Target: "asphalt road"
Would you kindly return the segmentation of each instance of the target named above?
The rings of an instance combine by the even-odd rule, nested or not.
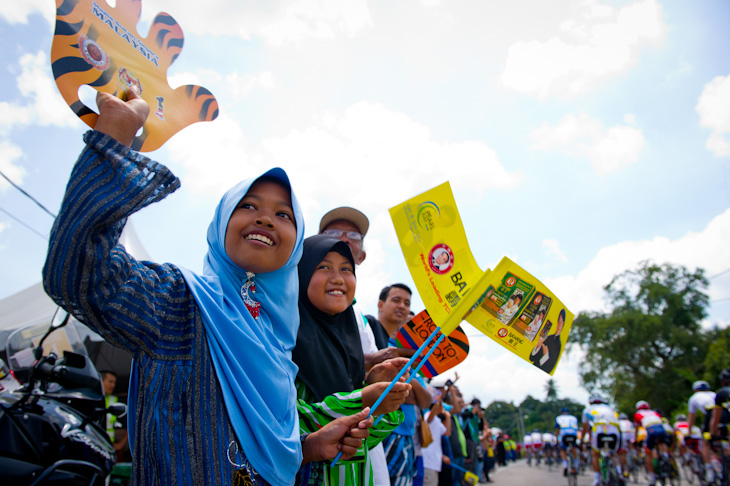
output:
[[[543,464],[539,466],[528,466],[525,460],[523,459],[513,463],[510,462],[506,467],[501,467],[491,473],[492,484],[496,486],[520,486],[524,485],[529,486],[567,486],[567,479],[562,474],[562,469],[561,465],[555,466],[549,471],[547,466]],[[578,476],[578,486],[591,486],[593,478],[592,470]],[[631,482],[627,482],[627,486],[644,486],[648,484],[647,477],[641,477],[638,483]],[[682,481],[682,485],[688,484],[683,476]]]

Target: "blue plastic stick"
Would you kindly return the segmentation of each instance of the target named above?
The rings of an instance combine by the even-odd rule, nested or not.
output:
[[[436,349],[441,342],[446,338],[445,334],[441,334],[432,347],[428,352],[423,358],[417,366],[411,373],[406,383],[410,383],[430,357]],[[384,415],[380,415],[374,422],[373,426],[377,425],[380,421]]]
[[[366,419],[371,416],[374,410],[379,406],[401,377],[409,368],[433,339],[440,331],[441,327],[437,327],[434,330],[414,354],[405,366],[400,370],[396,376],[372,406],[370,412],[366,418]],[[330,467],[334,467],[343,453],[340,451],[332,462]]]

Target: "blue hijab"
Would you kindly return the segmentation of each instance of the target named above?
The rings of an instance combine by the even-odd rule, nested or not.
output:
[[[272,272],[256,274],[253,280],[256,288],[251,297],[260,303],[260,315],[256,320],[248,310],[241,296],[242,284],[247,281],[247,272],[232,262],[225,250],[225,235],[229,219],[238,203],[259,178],[266,176],[282,181],[291,191],[289,179],[282,169],[274,168],[258,177],[241,182],[229,190],[219,203],[207,234],[208,248],[202,276],[185,269],[180,269],[202,313],[209,348],[232,426],[247,458],[258,473],[268,482],[274,484],[293,484],[302,459],[294,380],[298,369],[291,358],[299,327],[297,266],[302,254],[304,224],[301,208],[292,192],[291,196],[297,234],[292,254],[284,266]]]

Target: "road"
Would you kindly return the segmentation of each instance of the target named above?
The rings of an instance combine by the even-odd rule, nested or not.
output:
[[[494,486],[520,486],[524,485],[547,486],[567,486],[567,480],[562,474],[562,467],[553,466],[551,471],[543,464],[539,466],[528,466],[525,460],[519,460],[514,463],[508,463],[508,466],[499,468],[490,474]],[[592,486],[593,473],[589,471],[584,474],[578,476],[578,486]],[[630,482],[626,486],[645,486],[649,482],[643,476],[638,483]],[[683,479],[683,484],[689,484]]]

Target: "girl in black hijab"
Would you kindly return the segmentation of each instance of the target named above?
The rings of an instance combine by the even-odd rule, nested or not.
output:
[[[302,258],[299,265],[299,301],[300,323],[296,345],[293,351],[293,360],[299,367],[296,383],[301,432],[306,433],[315,431],[336,418],[356,413],[373,404],[408,359],[400,358],[377,365],[366,374],[357,323],[352,305],[356,286],[354,259],[347,244],[333,237],[318,234],[305,240]],[[313,463],[311,475],[315,483],[359,485],[372,485],[372,473],[366,452],[383,440],[404,418],[398,409],[408,394],[411,385],[402,382],[397,384],[374,413],[384,415],[379,424],[371,429],[370,435],[363,447],[348,461],[340,461],[334,469],[323,463]]]

